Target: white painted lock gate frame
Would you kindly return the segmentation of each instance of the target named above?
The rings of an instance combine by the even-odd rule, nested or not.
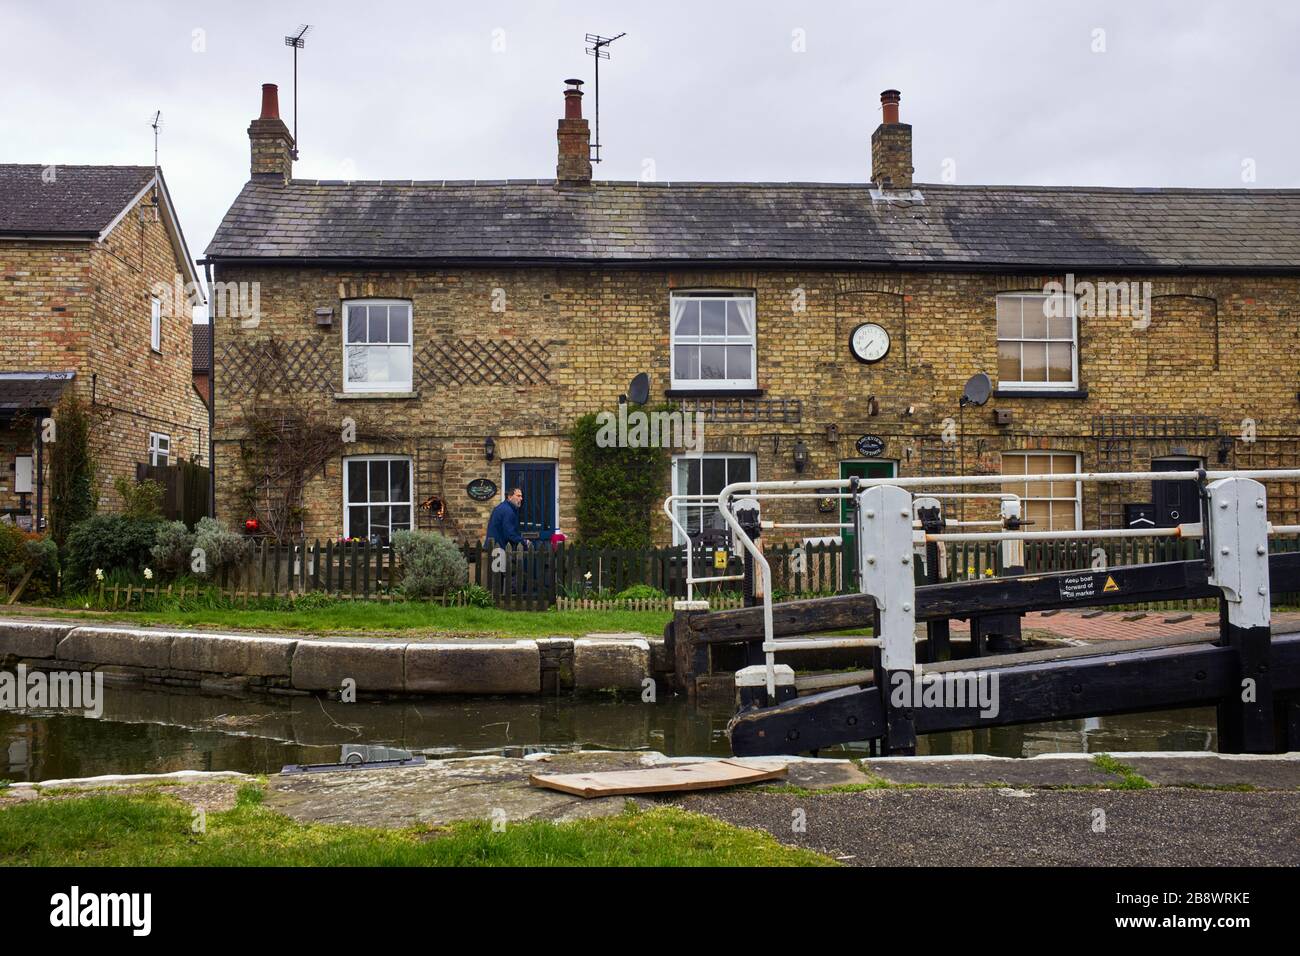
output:
[[[753,559],[762,581],[766,689],[772,702],[776,693],[775,653],[790,650],[846,646],[880,647],[884,671],[907,671],[919,678],[924,671],[915,656],[915,588],[912,563],[915,545],[930,542],[997,541],[1023,548],[1023,541],[1137,537],[1200,538],[1207,522],[1213,549],[1209,583],[1223,589],[1230,623],[1240,627],[1268,627],[1270,616],[1267,536],[1300,533],[1300,525],[1274,526],[1267,521],[1267,497],[1262,481],[1300,481],[1300,469],[1256,470],[1198,470],[1178,472],[1083,472],[1051,476],[1053,481],[1094,483],[1175,480],[1206,482],[1211,505],[1206,522],[1162,528],[1055,531],[927,532],[916,530],[913,498],[976,497],[978,493],[913,493],[907,489],[949,486],[1003,485],[1010,479],[1002,475],[971,475],[738,482],[726,485],[717,495],[673,495],[664,500],[664,511],[687,542],[687,608],[694,609],[692,585],[699,583],[741,579],[741,575],[694,578],[691,572],[691,539],[674,514],[674,503],[715,501],[734,538]],[[861,592],[872,596],[880,613],[881,636],[859,637],[774,639],[771,566],[753,540],[745,533],[734,513],[741,499],[851,498],[853,488],[859,489],[855,518]],[[1010,492],[987,495],[1003,500],[1003,519],[1020,513],[1020,498]],[[840,523],[817,525],[762,522],[761,528],[846,527]]]

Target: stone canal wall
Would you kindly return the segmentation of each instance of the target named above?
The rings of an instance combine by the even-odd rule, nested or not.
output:
[[[8,620],[0,622],[0,666],[25,665],[44,670],[97,670],[114,677],[171,685],[225,690],[244,689],[289,694],[342,691],[351,680],[358,696],[391,695],[529,695],[618,691],[642,694],[648,678],[656,681],[657,693],[669,693],[671,664],[661,639],[637,634],[596,634],[575,638],[444,640],[319,638],[308,636],[268,636]]]

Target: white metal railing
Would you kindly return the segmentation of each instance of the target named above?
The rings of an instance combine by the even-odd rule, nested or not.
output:
[[[762,552],[744,531],[729,506],[738,497],[795,497],[806,489],[857,489],[859,494],[872,487],[889,486],[905,489],[955,485],[976,486],[1014,484],[1020,476],[987,475],[832,479],[824,480],[744,481],[727,484],[716,496],[719,512],[731,530],[733,538],[753,559],[760,576],[763,601],[764,646],[769,698],[775,700],[774,652],[782,646],[773,642],[772,569]],[[1084,472],[1047,476],[1050,481],[1093,483],[1170,480],[1215,481],[1232,478],[1260,481],[1300,480],[1300,469],[1234,471],[1201,469],[1181,472]],[[1017,541],[1107,536],[1082,532],[1032,532],[1016,529],[990,533],[967,533],[971,540]],[[1176,534],[1178,529],[1114,529],[1124,531],[1140,531],[1149,536],[1154,530]],[[966,535],[935,535],[935,540],[964,540]],[[1290,533],[1291,526],[1270,527],[1270,533]],[[812,497],[825,498],[827,494],[817,494]],[[906,639],[914,641],[914,633]]]

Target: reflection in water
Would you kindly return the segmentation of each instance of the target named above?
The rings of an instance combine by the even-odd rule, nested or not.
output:
[[[184,769],[276,772],[288,764],[335,763],[360,746],[395,749],[434,758],[488,754],[521,756],[531,752],[580,749],[655,750],[671,755],[729,755],[725,727],[732,714],[730,708],[698,709],[678,699],[648,705],[636,697],[626,700],[464,698],[433,701],[342,704],[313,697],[251,698],[208,695],[188,690],[106,686],[104,716],[98,720],[45,711],[0,712],[0,778],[40,780],[117,773],[160,773]],[[1214,708],[1067,721],[922,736],[920,754],[981,753],[1018,757],[1055,752],[1150,750],[1213,750],[1216,744]],[[865,744],[824,750],[822,756],[866,756]]]

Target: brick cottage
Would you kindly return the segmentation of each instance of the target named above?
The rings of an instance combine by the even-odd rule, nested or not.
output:
[[[526,532],[575,531],[575,491],[569,430],[580,415],[614,407],[635,374],[649,373],[651,405],[669,401],[704,418],[704,454],[675,454],[662,491],[716,491],[730,479],[977,472],[1007,475],[1039,530],[1196,520],[1199,504],[1179,482],[1091,486],[1048,480],[1054,472],[1300,465],[1300,190],[1046,188],[913,183],[910,126],[899,122],[899,92],[883,93],[883,121],[871,139],[871,181],[844,184],[593,182],[580,84],[570,81],[559,129],[555,180],[330,182],[294,179],[290,133],[279,118],[275,86],[264,86],[262,116],[251,124],[252,172],[206,252],[216,282],[260,288],[258,316],[219,316],[214,327],[215,454],[219,516],[237,525],[290,484],[292,534],[381,538],[400,526],[437,527],[459,538],[481,537],[491,508],[509,484],[524,484]],[[355,440],[334,449],[297,486],[258,457],[254,435],[270,421],[283,429],[355,427]],[[1297,488],[1271,488],[1275,521],[1300,522]],[[987,405],[961,408],[963,385],[981,371],[994,381]],[[787,521],[827,521],[816,501],[781,508]],[[712,517],[683,509],[692,529]],[[673,530],[659,515],[656,535],[669,541]]]
[[[153,167],[0,165],[0,513],[28,528],[40,526],[48,511],[48,463],[40,425],[66,391],[72,389],[92,408],[91,445],[96,460],[100,509],[112,512],[121,506],[112,484],[120,475],[134,480],[136,463],[167,464],[182,458],[207,461],[208,408],[194,388],[191,365],[191,314],[186,302],[203,302],[198,279],[161,171]]]

